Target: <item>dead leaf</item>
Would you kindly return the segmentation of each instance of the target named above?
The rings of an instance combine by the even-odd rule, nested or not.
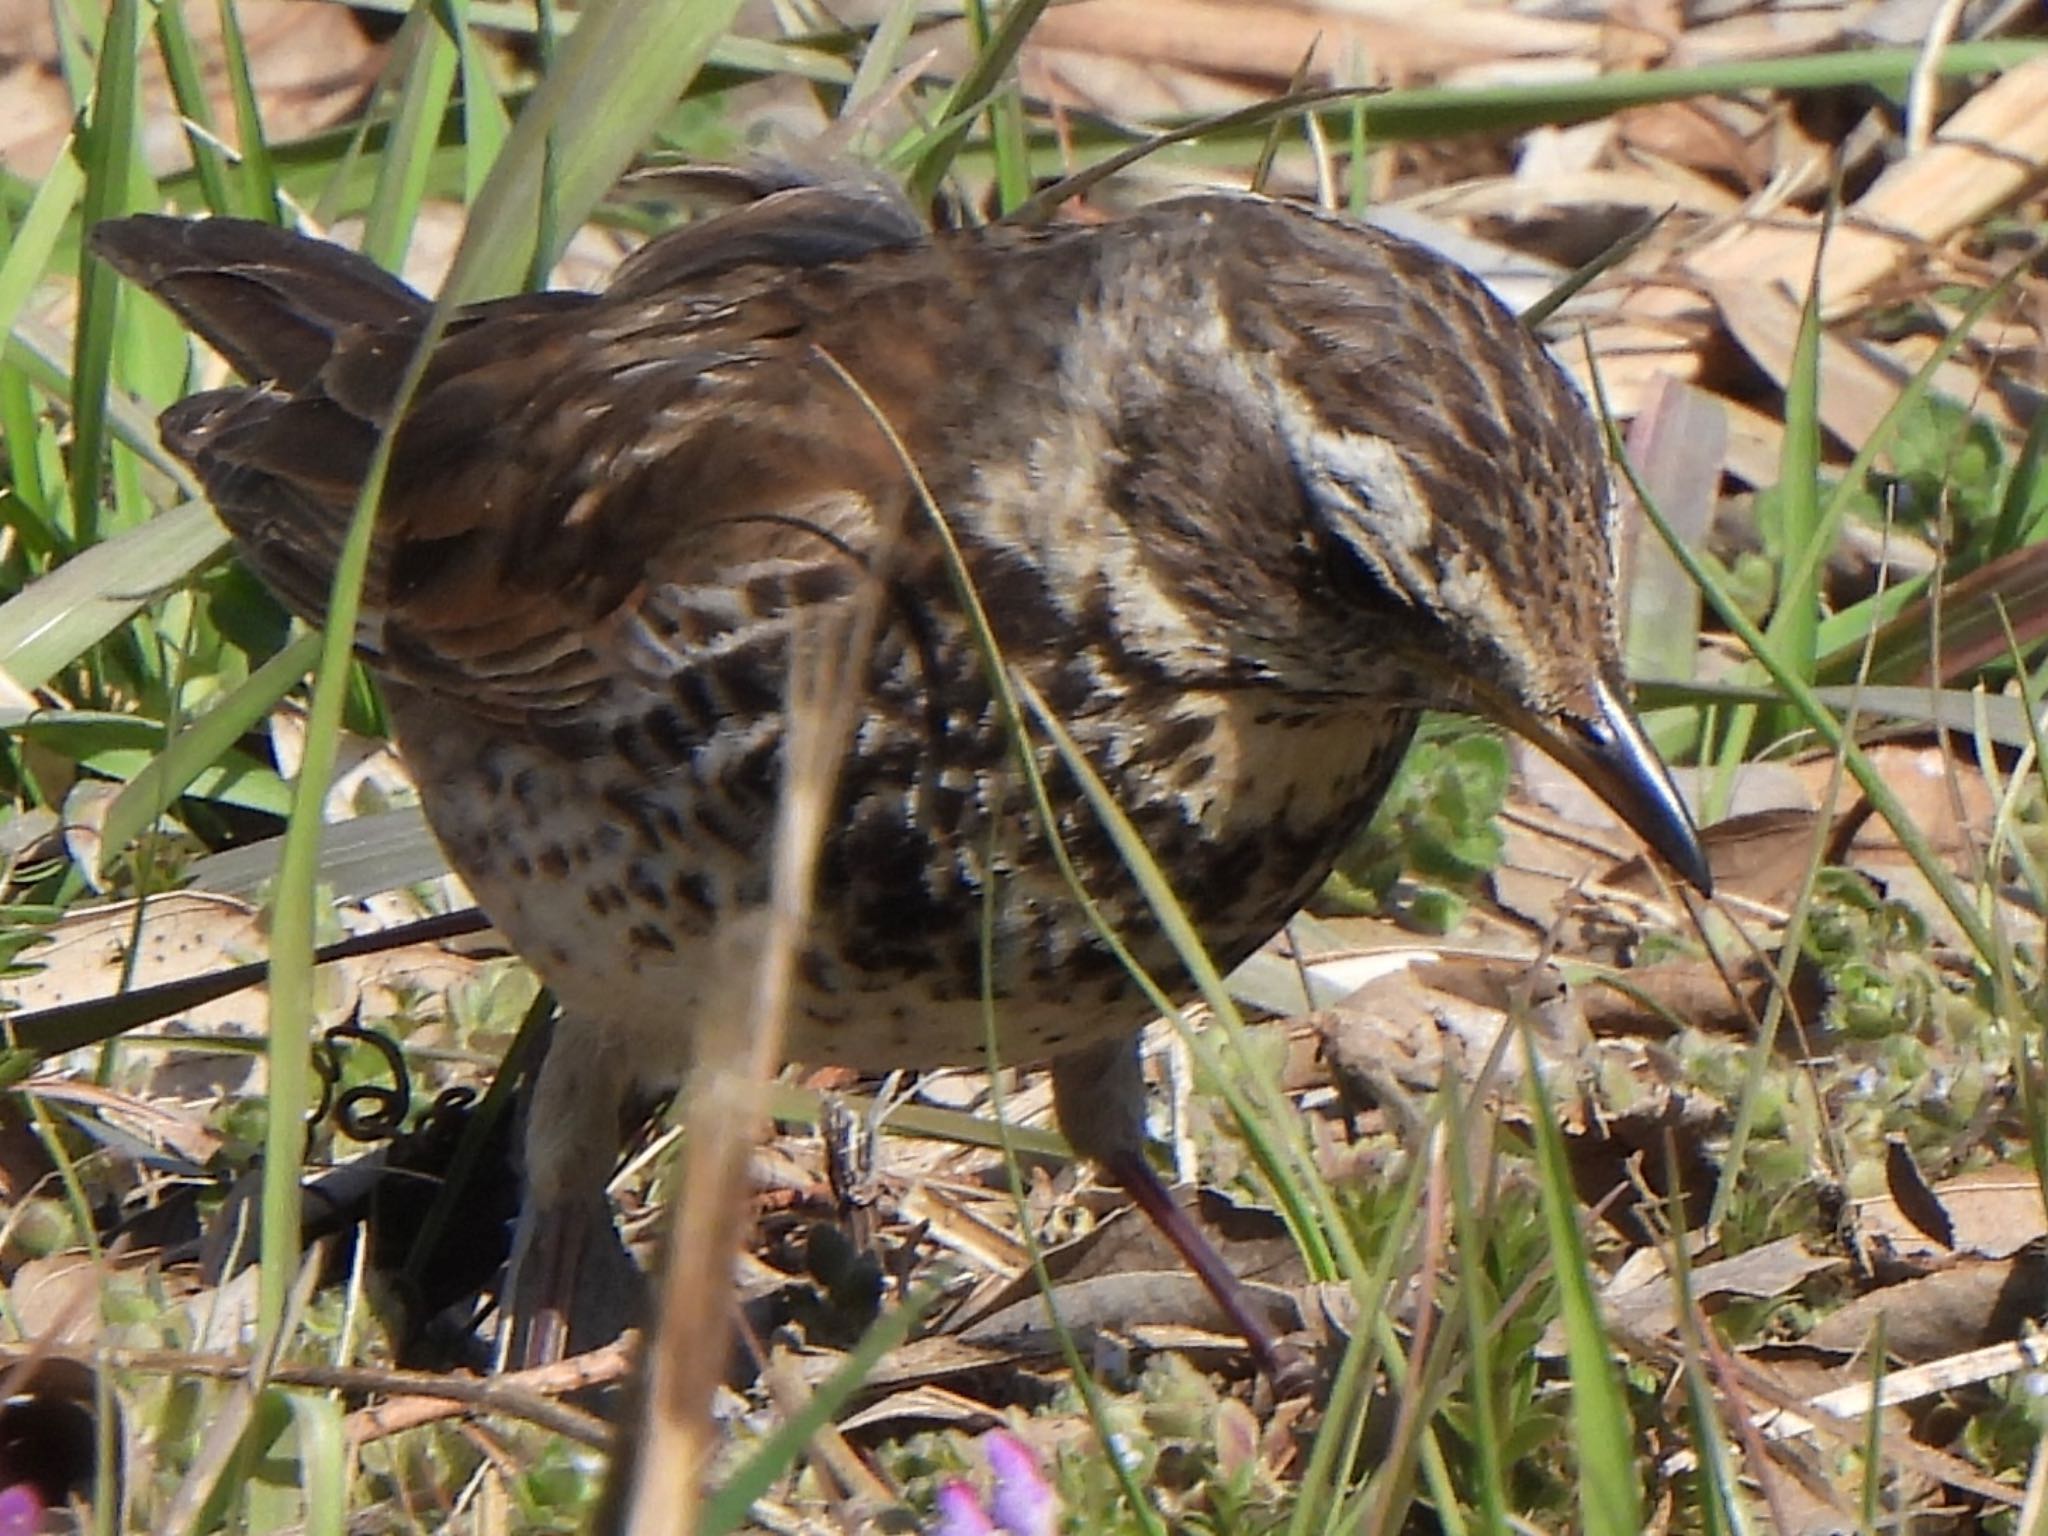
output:
[[[1941,1268],[1859,1296],[1819,1322],[1806,1336],[1808,1346],[1854,1355],[1868,1350],[1876,1341],[1881,1320],[1883,1347],[1890,1358],[1915,1364],[2011,1340],[2048,1311],[2048,1256],[2037,1246],[2011,1256],[1997,1259],[1966,1257],[1944,1262]]]
[[[1932,1192],[1952,1226],[1952,1250],[1968,1255],[2007,1259],[2037,1241],[2048,1239],[2048,1216],[2044,1216],[2041,1184],[2034,1174],[2021,1168],[2006,1166],[1972,1171],[1937,1183]],[[1936,1247],[1915,1222],[1901,1213],[1895,1194],[1856,1200],[1851,1208],[1861,1237],[1885,1243],[1893,1254],[1939,1258],[1945,1249]]]

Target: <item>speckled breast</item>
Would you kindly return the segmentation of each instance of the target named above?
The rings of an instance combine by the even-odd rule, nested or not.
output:
[[[766,903],[781,765],[781,715],[725,716],[706,732],[656,699],[563,741],[484,723],[452,730],[446,706],[393,689],[393,715],[436,836],[485,909],[576,1018],[598,1022],[611,1046],[644,1052],[643,1081],[670,1080],[688,1064],[701,1009],[732,1006],[730,919]],[[993,993],[1005,1058],[1028,1063],[1131,1030],[1151,1009],[1073,893],[982,688],[889,699],[886,688],[855,725],[817,873],[810,937],[800,958],[786,1050],[793,1058],[883,1067],[974,1063],[984,1056],[983,990]],[[1351,833],[1368,817],[1412,732],[1412,715],[1295,707],[1265,694],[1187,692],[1136,702],[1125,692],[1066,721],[1175,888],[1218,964],[1232,966],[1277,930],[1319,883]],[[1102,918],[1170,994],[1185,991],[1185,976],[1109,837],[1052,747],[1037,753],[1069,861]]]

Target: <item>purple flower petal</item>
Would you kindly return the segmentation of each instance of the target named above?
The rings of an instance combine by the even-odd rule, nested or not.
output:
[[[951,1480],[941,1486],[937,1493],[938,1520],[924,1531],[924,1536],[994,1536],[998,1528],[983,1508],[975,1489],[964,1481]]]
[[[998,1527],[1011,1536],[1053,1536],[1058,1524],[1058,1500],[1029,1449],[1009,1431],[995,1428],[983,1437],[981,1446],[995,1478],[990,1507]]]
[[[41,1530],[45,1507],[37,1490],[29,1483],[18,1483],[0,1490],[0,1536],[34,1536]]]

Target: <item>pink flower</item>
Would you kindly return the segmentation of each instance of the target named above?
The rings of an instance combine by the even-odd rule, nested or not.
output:
[[[983,1509],[978,1495],[971,1485],[961,1480],[950,1480],[940,1487],[937,1498],[938,1516],[936,1523],[926,1529],[925,1536],[996,1536],[997,1528],[989,1514]]]
[[[998,1428],[984,1436],[981,1445],[994,1478],[990,1509],[998,1528],[1012,1536],[1053,1536],[1058,1522],[1058,1501],[1029,1449],[1009,1431]]]
[[[0,1536],[35,1536],[42,1528],[45,1506],[38,1492],[31,1484],[23,1482],[0,1489]]]
[[[938,1520],[925,1531],[924,1536],[1055,1536],[1059,1513],[1057,1499],[1029,1449],[1010,1432],[996,1428],[983,1437],[980,1447],[991,1471],[992,1489],[985,1504],[972,1485],[960,1480],[950,1480],[938,1490]]]

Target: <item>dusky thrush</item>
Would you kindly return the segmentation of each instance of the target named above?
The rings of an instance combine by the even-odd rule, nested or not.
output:
[[[620,1140],[623,1105],[686,1071],[723,920],[767,901],[793,633],[882,589],[818,868],[786,1046],[801,1060],[912,1068],[982,1060],[986,988],[1009,1060],[1050,1060],[1067,1138],[1171,1224],[1176,1212],[1144,1159],[1135,1035],[1154,1010],[1073,896],[1021,771],[955,576],[980,595],[1003,662],[1047,701],[1166,873],[1215,962],[1232,967],[1280,929],[1375,810],[1423,710],[1475,711],[1534,741],[1582,777],[1682,876],[1704,888],[1706,864],[1682,801],[1626,706],[1614,613],[1614,505],[1601,434],[1569,378],[1476,278],[1415,244],[1305,208],[1243,195],[1182,196],[1106,225],[934,232],[873,189],[796,185],[649,242],[597,293],[555,291],[480,303],[455,313],[396,432],[357,635],[446,858],[565,1010],[529,1110],[528,1199],[543,1231],[587,1221]],[[294,613],[321,621],[345,527],[431,306],[407,285],[340,247],[255,223],[140,216],[100,225],[93,249],[175,310],[250,382],[184,399],[162,416],[164,442],[195,469],[249,564]],[[1144,969],[1184,994],[1187,974],[1070,769],[1036,741],[1058,834],[1094,904]],[[1184,1225],[1175,1235],[1271,1371],[1291,1365],[1213,1251]],[[537,1287],[543,1354],[562,1343],[555,1281]]]

